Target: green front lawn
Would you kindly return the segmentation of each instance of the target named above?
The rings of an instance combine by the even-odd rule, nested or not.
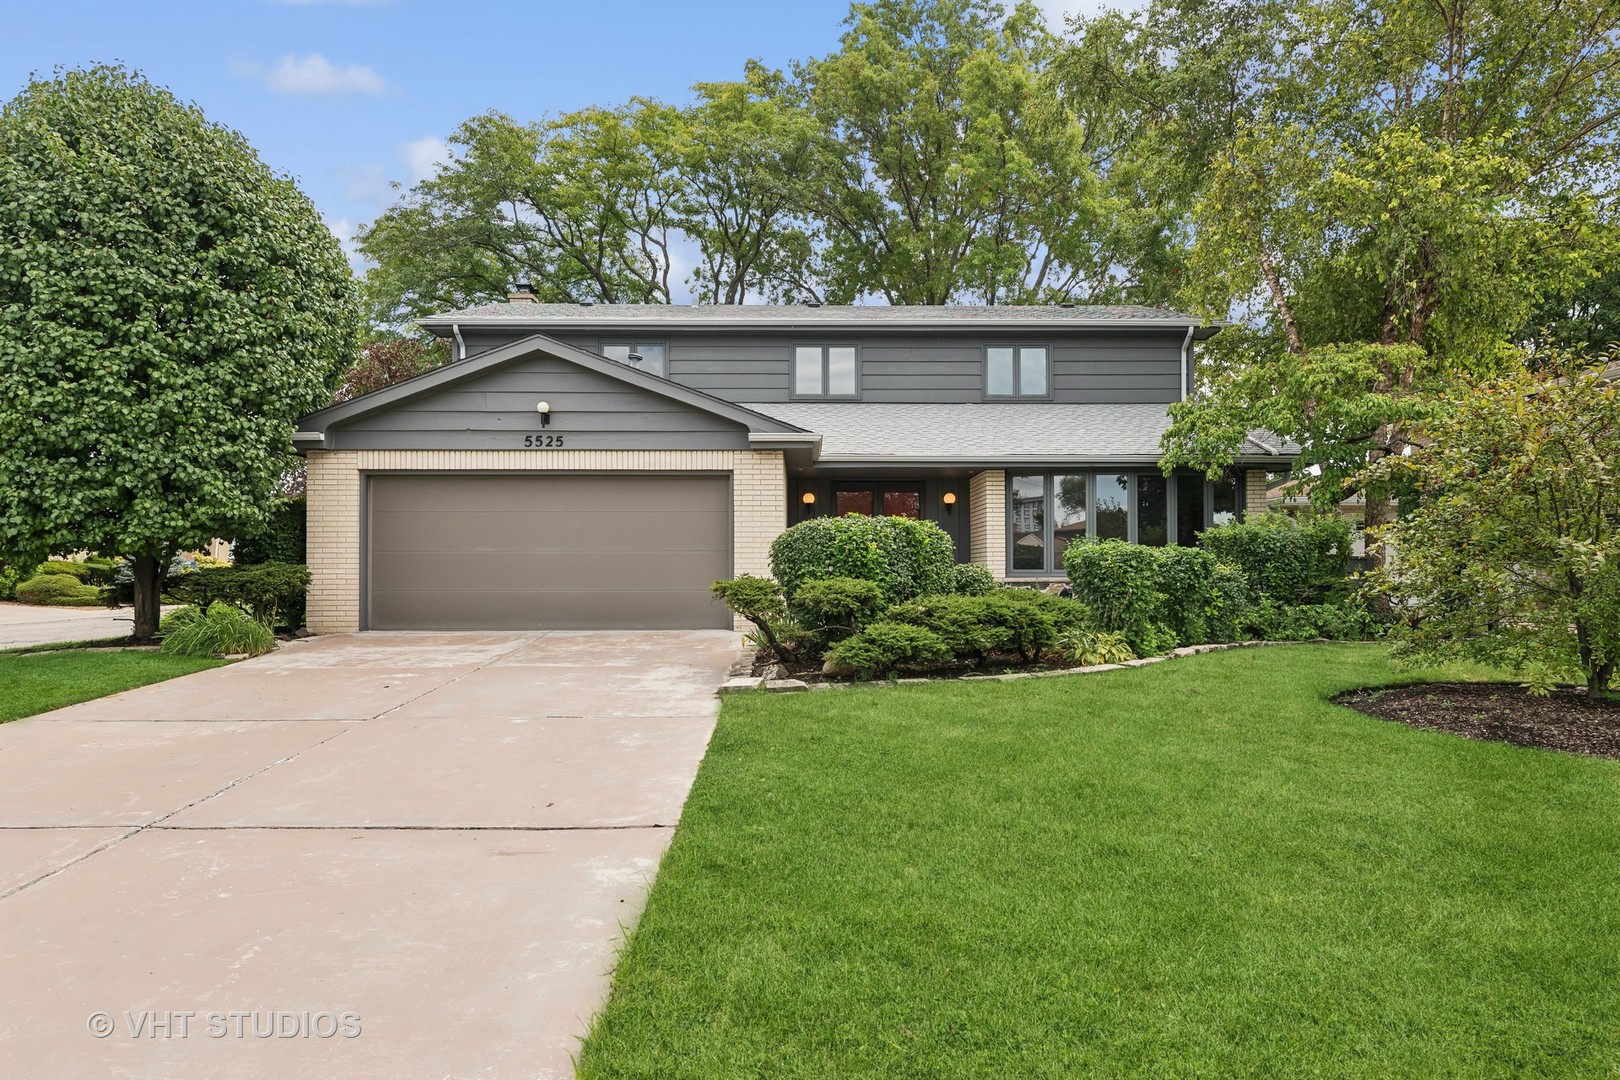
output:
[[[620,962],[611,999],[582,1052],[582,1077],[936,1077],[1617,1076],[1620,1054],[1620,763],[1477,742],[1371,719],[1325,700],[1342,689],[1406,679],[1375,645],[1338,645],[1228,651],[1131,671],[1072,678],[730,697],[643,918]]]
[[[9,721],[217,666],[227,661],[164,655],[152,652],[78,649],[65,649],[32,655],[0,654],[0,722]]]

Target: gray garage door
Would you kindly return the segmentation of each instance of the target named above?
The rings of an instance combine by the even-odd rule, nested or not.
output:
[[[375,476],[370,479],[368,535],[368,625],[374,629],[675,629],[731,626],[730,614],[708,594],[712,581],[732,575],[730,480],[723,476],[661,475],[522,475],[436,474]]]

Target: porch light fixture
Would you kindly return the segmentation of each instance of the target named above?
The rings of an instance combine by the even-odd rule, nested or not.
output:
[[[542,427],[549,426],[551,407],[548,401],[539,401],[536,406],[537,412],[540,416]]]
[[[809,506],[814,505],[816,498],[813,491],[805,491],[801,497],[801,501],[804,505]]]
[[[948,491],[942,496],[942,501],[946,509],[947,513],[953,512],[957,499],[955,492]]]

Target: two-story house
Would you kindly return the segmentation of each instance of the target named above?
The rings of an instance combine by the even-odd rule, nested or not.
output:
[[[1189,316],[1141,307],[911,307],[542,305],[520,290],[509,301],[428,318],[421,325],[450,342],[455,361],[422,376],[308,416],[294,439],[307,461],[311,630],[726,627],[733,620],[707,592],[712,580],[746,572],[768,576],[770,543],[790,524],[824,514],[894,514],[936,520],[955,541],[958,559],[985,564],[998,578],[1036,582],[1062,579],[1063,548],[1083,535],[1150,544],[1187,543],[1209,525],[1264,506],[1265,472],[1287,461],[1277,448],[1255,439],[1225,481],[1180,472],[1167,480],[1157,466],[1168,406],[1191,392],[1195,343],[1216,331]]]

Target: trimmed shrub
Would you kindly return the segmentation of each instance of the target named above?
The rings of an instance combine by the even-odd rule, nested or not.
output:
[[[872,678],[889,673],[901,667],[924,667],[948,661],[952,656],[951,650],[938,635],[923,627],[884,620],[871,623],[860,631],[829,650],[826,657],[828,665],[832,670],[853,672],[864,678]]]
[[[955,584],[954,546],[949,536],[935,523],[904,518],[851,515],[840,518],[824,517],[803,522],[784,531],[771,545],[771,568],[791,606],[804,582],[832,578],[854,578],[874,582],[882,589],[885,602],[896,603],[917,596],[952,592]]]
[[[989,569],[977,563],[960,563],[955,565],[953,572],[954,586],[951,591],[958,595],[967,596],[977,596],[989,594],[1001,587]]]
[[[117,566],[117,560],[108,557],[92,556],[85,560],[84,564],[87,570],[85,582],[98,585],[111,585]]]
[[[1163,590],[1162,549],[1115,540],[1087,541],[1069,544],[1064,553],[1064,566],[1076,598],[1089,608],[1099,628],[1123,634],[1139,655],[1152,655],[1175,647],[1175,633],[1164,623],[1167,598]]]
[[[1383,627],[1363,605],[1353,600],[1333,603],[1302,605],[1276,605],[1269,602],[1263,603],[1255,613],[1255,628],[1259,636],[1269,640],[1295,641],[1319,639],[1346,640],[1364,640],[1380,636]]]
[[[101,603],[102,592],[99,587],[81,583],[73,574],[55,573],[41,573],[17,585],[15,590],[16,598],[24,604],[48,606],[91,606]]]
[[[1279,512],[1270,512],[1241,522],[1214,527],[1201,533],[1200,542],[1220,562],[1236,567],[1242,573],[1253,591],[1280,605],[1308,604],[1341,597],[1347,592],[1352,527],[1339,514],[1321,514],[1295,518]]]
[[[854,633],[877,616],[884,606],[883,591],[876,582],[855,578],[840,577],[803,582],[794,596],[793,612],[805,626],[813,626],[820,633],[832,633],[840,637]]]
[[[711,594],[722,601],[734,612],[755,626],[758,644],[782,659],[794,659],[797,653],[796,629],[789,618],[780,586],[773,580],[745,574],[736,578],[714,581],[711,586]]]
[[[39,566],[37,574],[57,574],[69,576],[82,583],[87,582],[90,574],[90,568],[85,562],[62,560],[50,560]]]
[[[236,566],[199,570],[184,576],[174,587],[174,593],[187,602],[209,611],[217,603],[223,603],[237,608],[268,627],[274,628],[279,616],[285,618],[288,626],[294,628],[302,624],[304,601],[310,579],[307,566],[276,563],[267,563],[256,566]]]
[[[205,613],[180,621],[180,625],[165,636],[160,647],[161,652],[185,656],[204,656],[244,654],[257,657],[276,648],[274,635],[267,625],[238,608],[223,602],[215,602],[208,606]]]
[[[993,618],[984,597],[946,595],[921,597],[892,607],[883,615],[886,620],[922,627],[931,631],[943,641],[954,656],[977,661],[988,653],[1008,647],[1012,630]]]
[[[305,498],[283,500],[271,513],[268,522],[262,527],[244,532],[233,541],[232,558],[236,565],[253,565],[269,563],[302,564],[307,562],[306,518],[307,506]]]

